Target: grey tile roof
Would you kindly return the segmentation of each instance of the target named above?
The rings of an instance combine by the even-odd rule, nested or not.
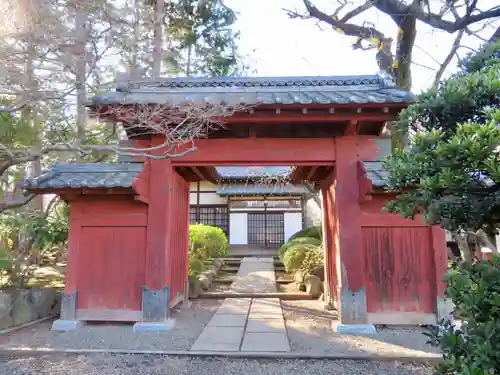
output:
[[[363,165],[366,171],[367,177],[371,180],[374,187],[384,187],[386,186],[389,174],[387,170],[383,168],[383,162],[377,161],[370,162],[363,162]]]
[[[267,77],[216,77],[212,78],[198,77],[176,78],[164,78],[150,81],[122,82],[114,90],[94,96],[88,105],[107,104],[132,104],[136,103],[173,104],[189,101],[196,101],[217,104],[221,103],[254,105],[259,104],[332,104],[401,103],[415,102],[416,98],[412,93],[396,89],[393,81],[385,75],[341,76]]]
[[[223,183],[217,187],[217,194],[224,196],[238,196],[271,195],[282,196],[297,195],[304,195],[307,191],[302,185],[282,184],[239,184],[231,183],[227,184]]]
[[[97,163],[92,163],[72,164],[68,163],[66,164],[55,164],[37,177],[27,179],[19,183],[18,187],[26,189],[42,189],[81,188],[127,188],[131,187],[134,180],[143,168],[143,163],[125,163],[119,164]]]
[[[237,179],[256,178],[270,176],[288,176],[292,170],[292,167],[271,166],[267,167],[216,167],[216,171],[221,178],[226,180],[233,179]]]

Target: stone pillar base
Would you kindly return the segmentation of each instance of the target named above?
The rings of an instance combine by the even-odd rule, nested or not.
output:
[[[169,320],[158,322],[138,322],[134,324],[133,329],[134,332],[151,332],[166,331],[170,330],[174,328],[176,323],[175,319],[167,319]]]
[[[449,298],[443,297],[439,297],[438,295],[437,300],[437,321],[445,320],[452,321],[454,320],[454,315],[455,307],[451,299]]]
[[[84,326],[85,325],[85,321],[73,320],[68,320],[58,319],[53,322],[51,330],[54,331],[61,332],[65,332],[75,330],[80,328]]]
[[[348,335],[364,336],[373,337],[377,335],[377,332],[375,326],[371,324],[343,324],[336,322],[332,322],[332,328],[335,333],[338,333]]]

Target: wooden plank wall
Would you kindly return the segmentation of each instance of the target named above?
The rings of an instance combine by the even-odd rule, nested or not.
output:
[[[362,234],[363,238],[365,276],[367,291],[367,308],[369,313],[388,312],[405,312],[436,313],[436,270],[432,237],[432,228],[424,224],[420,219],[412,220],[407,220],[399,216],[380,211],[384,203],[384,198],[375,198],[363,204]]]
[[[79,225],[71,229],[77,235],[78,253],[77,257],[73,258],[78,264],[76,268],[76,289],[78,293],[77,311],[80,318],[84,317],[88,320],[135,320],[140,316],[142,297],[142,288],[145,282],[145,246],[146,240],[147,206],[126,196],[118,197],[107,196],[89,198],[72,202],[71,207],[71,216]]]

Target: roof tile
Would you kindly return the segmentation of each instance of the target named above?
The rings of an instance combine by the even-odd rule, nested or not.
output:
[[[94,96],[89,105],[104,104],[163,103],[178,103],[188,101],[202,101],[214,104],[224,103],[253,105],[258,104],[331,104],[400,103],[409,103],[415,101],[416,97],[412,93],[396,89],[393,81],[384,75],[367,75],[365,76],[297,77],[218,77],[210,78],[202,77],[168,78],[146,81],[125,82],[118,85],[115,90]]]
[[[70,163],[66,164],[54,164],[48,170],[33,178],[26,179],[18,184],[18,187],[30,190],[38,189],[42,190],[51,189],[74,188],[130,188],[143,167],[142,163],[124,163],[118,164],[96,163],[91,163],[73,164]]]

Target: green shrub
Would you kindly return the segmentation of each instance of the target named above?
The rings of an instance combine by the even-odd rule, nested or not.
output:
[[[285,253],[282,261],[284,265],[287,272],[292,272],[300,269],[308,251],[314,251],[319,247],[314,245],[308,244],[297,244],[290,247]]]
[[[188,268],[188,272],[189,276],[196,276],[200,274],[204,271],[205,267],[203,260],[193,257],[190,256],[189,259]]]
[[[439,374],[468,374],[481,375],[500,374],[500,256],[495,256],[492,261],[481,261],[474,264],[466,263],[460,264],[456,270],[449,271],[446,276],[447,287],[445,293],[450,298],[461,313],[463,321],[461,329],[457,329],[453,322],[442,320],[438,326],[432,328],[427,334],[430,338],[430,343],[440,347],[443,354],[443,361],[435,367]]]
[[[311,238],[315,238],[319,240],[323,239],[322,238],[322,231],[321,227],[310,227],[302,230],[296,233],[290,237],[289,241],[293,240],[297,238],[307,237]]]
[[[319,267],[324,265],[324,256],[322,247],[317,247],[308,251],[307,251],[302,261],[300,268],[304,276],[311,274],[313,270]]]
[[[228,241],[226,235],[221,228],[199,224],[190,225],[189,250],[200,254],[200,259],[207,259],[210,257],[224,257],[227,253]]]
[[[281,260],[283,261],[283,258],[286,251],[292,246],[299,244],[309,244],[317,246],[321,246],[322,242],[318,239],[313,237],[297,237],[299,238],[292,239],[283,244],[279,250],[279,255]]]

